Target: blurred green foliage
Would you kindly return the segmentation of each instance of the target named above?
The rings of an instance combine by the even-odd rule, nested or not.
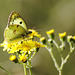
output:
[[[67,33],[67,35],[75,35],[75,27],[74,29],[75,23],[75,0],[0,0],[0,43],[2,43],[4,39],[3,32],[4,34],[4,30],[7,24],[8,18],[9,15],[12,10],[13,12],[13,10],[17,12],[24,18],[27,23],[27,27],[30,28],[36,27],[35,30],[37,30],[43,35],[41,36],[46,36],[45,30],[46,31],[51,29],[55,29],[55,37],[56,41],[60,44],[60,42],[58,38],[58,34],[59,32],[63,32],[66,31]],[[33,65],[32,71],[33,75],[58,75],[58,72],[54,66],[53,62],[47,50],[43,48],[40,49],[40,50],[35,56],[32,60],[32,67]],[[12,73],[12,75],[23,75],[23,70],[22,65],[16,64],[8,60],[9,56],[6,51],[5,53],[4,51],[3,53],[2,48],[0,48],[0,65],[1,65]],[[75,55],[75,51],[74,51],[69,59],[67,63],[63,69],[63,75],[75,75],[75,61],[74,59]],[[53,51],[58,61],[60,62],[58,53],[56,48],[55,47]],[[0,69],[0,75],[5,75],[7,74]],[[66,53],[67,54],[69,48],[67,47],[65,50],[66,50],[64,54]],[[41,30],[41,31],[38,30],[42,29]],[[68,46],[68,44],[66,45]]]

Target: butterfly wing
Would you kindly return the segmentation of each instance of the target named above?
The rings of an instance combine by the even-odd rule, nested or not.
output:
[[[19,14],[13,11],[12,11],[10,15],[9,14],[8,24],[7,25],[9,26],[14,24],[22,26],[27,32],[27,28],[26,23]]]
[[[24,28],[22,26],[18,25],[11,25],[9,26],[5,29],[4,35],[5,39],[8,43],[10,43],[17,42],[24,39],[26,36],[26,32]]]

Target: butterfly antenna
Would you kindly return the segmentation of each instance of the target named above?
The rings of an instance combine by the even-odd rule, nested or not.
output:
[[[38,29],[35,31],[41,31],[43,29]]]
[[[37,27],[35,26],[31,29],[35,29]]]
[[[35,31],[41,31],[43,29],[38,29]],[[35,26],[31,29],[35,29],[37,27]]]

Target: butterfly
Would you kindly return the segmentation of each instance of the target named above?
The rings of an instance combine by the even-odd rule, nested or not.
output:
[[[28,31],[26,23],[23,19],[17,12],[14,11],[13,10],[9,16],[7,26],[5,29],[4,34],[4,38],[8,43],[12,43],[20,41],[24,39],[25,39],[25,36],[26,38],[28,34],[33,33]]]

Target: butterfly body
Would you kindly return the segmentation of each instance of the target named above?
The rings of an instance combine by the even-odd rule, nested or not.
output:
[[[26,23],[25,22],[18,13],[17,13],[13,11],[13,13],[12,11],[10,15],[9,16],[8,23],[6,28],[4,32],[4,36],[5,40],[9,43],[12,43],[20,41],[24,39],[25,39],[25,36],[26,38],[28,33],[29,33],[27,29]]]

